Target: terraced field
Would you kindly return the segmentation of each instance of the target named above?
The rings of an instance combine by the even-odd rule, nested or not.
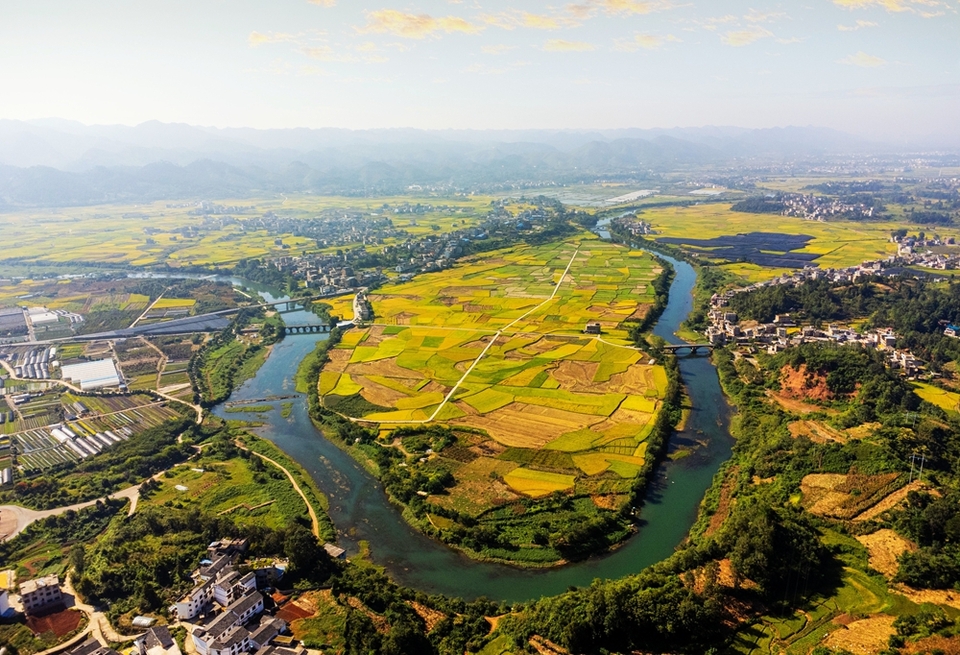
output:
[[[464,488],[499,475],[512,493],[535,497],[573,488],[586,477],[627,480],[637,476],[645,460],[646,441],[668,382],[663,368],[649,364],[643,353],[629,345],[627,331],[631,322],[642,320],[654,301],[651,281],[662,272],[656,260],[646,254],[587,237],[582,242],[516,247],[441,273],[421,276],[411,283],[385,287],[370,296],[376,315],[374,326],[348,331],[320,375],[319,391],[327,408],[380,425],[382,433],[403,425],[435,422],[468,430],[473,454],[449,465]],[[582,334],[586,322],[599,321],[603,333],[599,336]]]

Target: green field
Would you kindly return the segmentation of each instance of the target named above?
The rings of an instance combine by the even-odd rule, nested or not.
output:
[[[645,442],[667,387],[666,372],[629,344],[627,331],[631,323],[641,320],[654,302],[652,282],[662,270],[651,256],[587,236],[578,241],[510,248],[444,272],[420,276],[411,283],[385,286],[370,296],[376,315],[373,326],[347,331],[319,377],[319,391],[327,408],[380,425],[382,430],[434,422],[469,429],[485,437],[476,447],[507,451],[498,456],[524,465],[523,469],[498,471],[512,494],[534,497],[574,488],[580,479],[634,479],[646,460]],[[460,485],[438,503],[458,506],[459,494],[478,494],[477,486],[496,469],[472,463],[449,462]],[[582,334],[587,321],[600,321],[603,334],[599,337]]]
[[[932,404],[949,413],[956,414],[960,413],[960,393],[949,391],[926,383],[914,382],[915,393],[923,400]]]

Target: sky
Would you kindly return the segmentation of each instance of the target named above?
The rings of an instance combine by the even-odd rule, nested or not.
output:
[[[934,134],[960,135],[960,0],[813,0],[793,2],[722,0],[574,0],[570,2],[463,0],[1,0],[0,15],[0,119],[66,118],[89,124],[136,124],[150,120],[222,127],[561,129],[817,125],[888,140]]]

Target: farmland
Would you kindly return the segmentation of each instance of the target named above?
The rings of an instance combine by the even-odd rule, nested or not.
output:
[[[904,226],[896,222],[811,221],[799,218],[769,214],[762,215],[730,211],[730,204],[715,203],[686,207],[663,207],[647,209],[639,216],[650,224],[656,232],[655,240],[678,241],[692,245],[683,247],[700,258],[717,258],[714,249],[738,235],[760,232],[782,235],[781,244],[767,239],[755,250],[766,255],[763,259],[764,268],[757,269],[756,265],[737,261],[742,252],[733,253],[735,263],[726,264],[723,268],[754,281],[773,278],[781,273],[776,260],[786,255],[787,260],[808,260],[822,268],[854,266],[868,260],[881,259],[896,253],[896,244],[890,242],[890,232]],[[957,229],[946,227],[938,231],[944,236],[959,236]],[[802,235],[810,237],[804,245],[796,239]],[[709,244],[709,240],[725,238],[724,242]]]
[[[394,205],[438,202],[438,198],[389,197],[373,200],[350,198],[305,196],[289,198],[268,198],[220,201],[233,210],[226,218],[207,216],[195,203],[171,204],[158,202],[135,205],[107,205],[52,209],[33,209],[4,214],[0,222],[7,244],[2,259],[19,265],[40,264],[55,266],[70,263],[75,265],[148,267],[166,264],[173,267],[208,266],[232,267],[239,259],[271,257],[282,254],[300,254],[308,249],[317,250],[313,239],[291,234],[277,235],[255,222],[268,212],[293,218],[308,218],[333,210],[370,214],[379,211],[384,204]],[[414,235],[438,233],[455,229],[453,225],[480,215],[489,204],[490,198],[473,196],[444,198],[441,203],[452,208],[397,218],[397,225]]]
[[[80,453],[84,453],[84,457],[126,440],[147,429],[158,426],[166,421],[179,417],[177,412],[147,396],[139,395],[125,396],[81,397],[68,394],[47,393],[40,397],[50,408],[50,419],[71,430],[84,445],[79,451],[67,446],[52,436],[50,426],[28,428],[11,435],[12,442],[18,450],[18,464],[28,472],[38,471],[81,460]],[[89,411],[83,418],[60,423],[59,418],[64,411],[71,411],[69,406],[78,401],[83,403]],[[109,433],[106,439],[100,436]]]
[[[411,283],[385,286],[369,296],[376,314],[373,326],[347,331],[319,375],[319,393],[326,408],[379,426],[384,442],[407,454],[425,453],[412,462],[429,476],[453,477],[454,485],[429,497],[437,507],[477,517],[504,503],[548,497],[558,491],[585,498],[592,509],[622,507],[646,461],[647,441],[667,390],[667,373],[631,344],[627,329],[642,320],[655,302],[653,281],[664,272],[657,261],[647,254],[588,237],[580,241],[515,247],[437,274],[421,276]],[[447,447],[424,452],[422,437],[403,437],[417,426],[443,424],[452,431]],[[599,321],[602,335],[582,334],[587,321]],[[446,525],[434,516],[431,525]]]

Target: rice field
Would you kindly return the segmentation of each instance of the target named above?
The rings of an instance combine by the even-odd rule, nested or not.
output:
[[[925,383],[916,382],[914,392],[923,400],[932,404],[949,413],[955,414],[960,413],[960,393],[950,391]]]
[[[788,235],[808,235],[813,237],[804,248],[793,252],[818,255],[812,262],[823,268],[849,267],[868,260],[881,259],[896,253],[896,244],[890,242],[890,232],[899,228],[916,226],[894,222],[812,221],[799,218],[769,214],[755,214],[730,211],[730,205],[725,203],[713,203],[686,207],[655,207],[643,212],[642,217],[651,224],[656,233],[656,238],[667,237],[706,239],[755,232],[767,232]],[[725,264],[724,268],[752,282],[770,279],[781,274],[783,269],[759,266],[742,262]],[[936,231],[942,236],[960,236],[956,228],[945,227]]]
[[[441,273],[423,275],[408,283],[385,286],[369,296],[376,316],[373,326],[347,331],[319,377],[319,392],[328,408],[349,407],[349,415],[380,424],[382,432],[404,424],[435,422],[485,435],[490,449],[504,451],[497,456],[525,464],[502,475],[503,482],[515,493],[535,497],[572,489],[581,477],[634,478],[644,465],[646,441],[667,386],[666,373],[629,344],[627,331],[631,322],[641,320],[654,301],[651,283],[662,271],[651,256],[594,238],[535,247],[523,246],[497,252]],[[600,322],[601,336],[583,334],[586,322]],[[469,487],[474,482],[466,466],[455,477]],[[552,459],[534,456],[553,453]]]

